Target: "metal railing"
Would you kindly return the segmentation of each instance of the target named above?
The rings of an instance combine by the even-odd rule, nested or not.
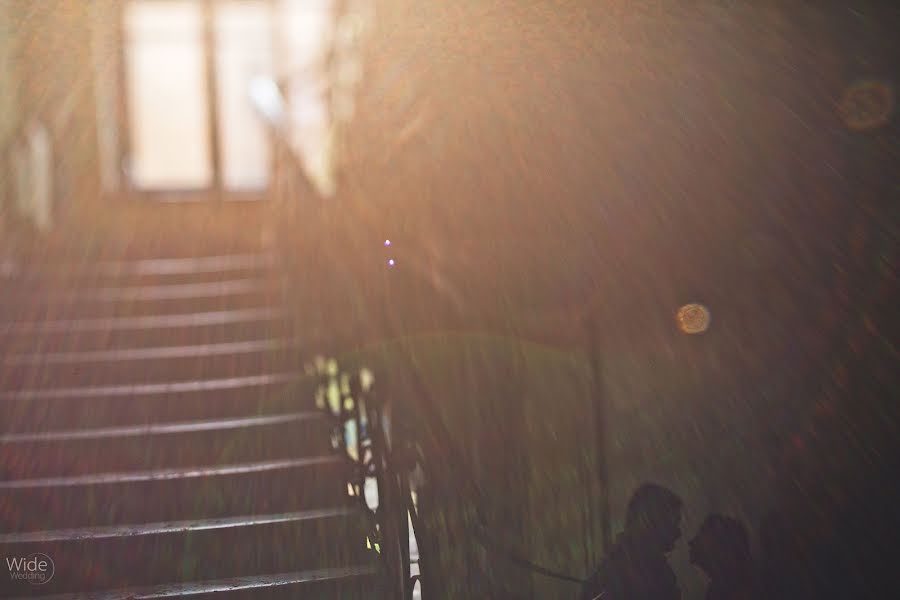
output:
[[[336,361],[319,360],[313,368],[319,375],[316,404],[334,419],[333,446],[355,465],[348,486],[348,493],[370,517],[369,543],[379,552],[388,597],[411,600],[418,584],[421,594],[424,587],[421,570],[427,556],[420,555],[424,532],[416,500],[416,491],[410,476],[416,469],[425,467],[425,460],[412,434],[398,423],[392,423],[385,403],[376,390],[373,376],[365,369],[352,373],[341,372]],[[488,553],[525,571],[580,586],[584,582],[582,578],[550,569],[528,559],[520,551],[497,541],[484,514],[485,499],[468,466],[459,462],[461,454],[442,421],[433,415],[424,415],[428,432],[453,460],[442,460],[475,508],[477,524],[467,533]],[[418,556],[411,557],[410,540],[415,542]]]
[[[350,373],[340,371],[335,361],[319,361],[315,367],[320,379],[316,400],[318,405],[334,418],[333,446],[353,463],[348,489],[349,494],[369,517],[368,543],[377,551],[383,567],[384,585],[389,597],[412,600],[417,584],[421,587],[418,557],[411,556],[410,540],[417,540],[421,532],[414,490],[410,482],[410,474],[420,462],[420,456],[409,437],[402,434],[402,428],[392,427],[382,398],[377,393],[371,373],[365,369]]]

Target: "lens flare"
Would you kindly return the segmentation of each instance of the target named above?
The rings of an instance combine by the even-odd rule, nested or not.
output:
[[[871,130],[883,126],[890,120],[894,105],[894,93],[892,87],[884,82],[871,80],[863,80],[851,84],[844,92],[840,100],[839,109],[842,118],[847,126],[851,129],[859,131]]]
[[[690,334],[697,334],[705,332],[709,327],[711,320],[711,315],[708,309],[700,303],[690,303],[679,308],[676,314],[676,320],[679,328],[683,333]]]

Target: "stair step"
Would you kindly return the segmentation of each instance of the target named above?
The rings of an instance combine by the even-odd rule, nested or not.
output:
[[[161,382],[248,376],[261,373],[285,372],[302,367],[303,363],[296,340],[257,340],[122,350],[90,351],[85,353],[15,354],[0,358],[0,390],[46,389],[51,388]]]
[[[165,283],[211,281],[244,275],[273,273],[277,258],[271,254],[236,254],[231,255],[179,258],[147,259],[119,261],[86,262],[67,264],[48,263],[42,264],[27,264],[8,260],[0,264],[0,287],[41,290],[86,286],[114,282],[118,284],[145,285]]]
[[[154,427],[109,428],[38,434],[28,438],[26,434],[0,435],[0,474],[5,480],[80,475],[136,469],[182,468],[197,464],[208,465],[285,459],[317,454],[330,448],[331,429],[322,413],[296,413],[226,420],[161,424]]]
[[[178,258],[146,259],[131,261],[110,261],[94,263],[94,268],[101,273],[118,277],[125,276],[145,276],[190,275],[228,272],[238,270],[271,268],[275,263],[275,254],[237,254],[230,255]]]
[[[88,593],[42,595],[37,597],[47,600],[155,600],[179,597],[189,597],[204,600],[210,599],[233,600],[258,600],[262,598],[277,600],[304,598],[315,598],[321,600],[377,600],[384,597],[379,589],[379,580],[375,577],[376,569],[370,565],[270,574],[162,585]]]
[[[223,342],[211,344],[200,344],[181,346],[174,346],[131,348],[106,350],[37,353],[31,354],[9,355],[5,358],[5,363],[12,366],[35,365],[87,364],[94,363],[113,364],[128,361],[190,358],[242,354],[251,354],[282,349],[293,344],[290,340],[268,339],[256,339],[234,342]]]
[[[20,479],[0,482],[0,523],[5,533],[120,525],[124,523],[150,523],[168,521],[217,518],[270,513],[282,513],[342,505],[351,502],[346,489],[352,466],[346,460],[334,455],[309,458],[177,469],[113,472],[65,477]]]
[[[209,465],[175,468],[160,468],[143,471],[132,471],[72,474],[60,476],[17,479],[0,481],[0,490],[82,487],[124,482],[144,482],[177,480],[236,475],[248,473],[267,472],[302,467],[313,466],[334,461],[334,457],[322,456],[276,460],[254,463],[219,465]]]
[[[15,276],[4,276],[0,272],[0,296],[9,295],[13,297],[18,295],[54,296],[61,292],[69,293],[116,287],[129,288],[201,284],[216,284],[227,281],[248,279],[265,281],[271,283],[278,282],[279,272],[269,268],[247,268],[215,272],[158,274],[154,275],[97,273],[64,272],[38,275],[30,274],[22,274]]]
[[[74,529],[46,530],[22,533],[0,534],[0,545],[53,543],[107,539],[134,538],[145,536],[243,527],[345,516],[354,512],[352,507],[338,507],[334,508],[300,511],[289,513],[250,515],[212,519],[200,519],[185,521],[173,521],[157,523],[136,524]]]
[[[277,372],[255,375],[209,379],[205,379],[110,385],[63,387],[24,389],[7,390],[0,393],[0,401],[22,399],[35,400],[52,399],[65,400],[102,398],[109,397],[128,398],[141,395],[146,396],[185,393],[213,392],[232,389],[250,389],[264,386],[288,383],[303,374],[293,372]]]
[[[31,354],[41,352],[51,353],[149,347],[177,346],[231,342],[268,337],[282,337],[289,328],[286,324],[284,310],[268,307],[207,311],[189,311],[176,314],[129,317],[55,319],[40,321],[0,322],[0,355]]]
[[[8,289],[4,289],[0,299],[5,303],[13,304],[18,301],[27,304],[68,304],[73,302],[98,303],[109,303],[118,302],[125,303],[150,302],[162,300],[207,298],[245,293],[267,287],[268,281],[254,278],[241,278],[216,281],[153,285],[119,285],[98,287],[50,289],[37,292]]]
[[[201,421],[192,421],[173,423],[154,423],[90,429],[9,433],[0,433],[0,444],[35,443],[50,443],[71,441],[125,438],[211,431],[222,431],[302,421],[325,420],[326,416],[318,411],[230,418]]]
[[[0,308],[5,322],[40,322],[51,320],[78,318],[143,316],[262,307],[271,305],[280,299],[281,290],[277,283],[259,279],[236,279],[215,282],[189,283],[149,286],[120,286],[73,290],[57,290],[41,293],[3,290],[0,294]]]
[[[0,423],[0,431],[7,433],[66,430],[86,428],[93,429],[108,427],[186,421],[207,420],[212,415],[221,419],[244,417],[250,415],[267,415],[311,409],[315,380],[309,376],[287,382],[281,381],[223,389],[149,394],[111,395],[77,398],[35,398],[25,394],[0,401],[4,416]]]
[[[291,570],[333,568],[370,561],[372,552],[366,548],[366,521],[363,514],[355,510],[321,510],[254,516],[213,521],[208,520],[174,523],[155,523],[131,526],[139,535],[109,535],[112,531],[99,532],[107,535],[81,537],[52,540],[20,541],[13,539],[0,545],[4,556],[26,556],[41,552],[54,560],[55,574],[50,583],[59,592],[87,591],[125,586],[146,586],[162,581],[177,583],[209,578],[252,576],[261,573],[277,573]]]

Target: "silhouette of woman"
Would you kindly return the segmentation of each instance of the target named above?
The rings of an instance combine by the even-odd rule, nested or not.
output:
[[[753,563],[747,531],[741,522],[736,519],[716,514],[707,517],[694,538],[689,542],[690,558],[691,562],[706,573],[710,580],[705,600],[751,600],[757,598]]]

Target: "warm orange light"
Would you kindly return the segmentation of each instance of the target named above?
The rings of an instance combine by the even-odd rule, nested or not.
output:
[[[691,303],[680,307],[676,314],[676,318],[679,329],[684,333],[689,334],[697,334],[705,332],[709,327],[711,320],[711,315],[708,309],[700,303]]]

